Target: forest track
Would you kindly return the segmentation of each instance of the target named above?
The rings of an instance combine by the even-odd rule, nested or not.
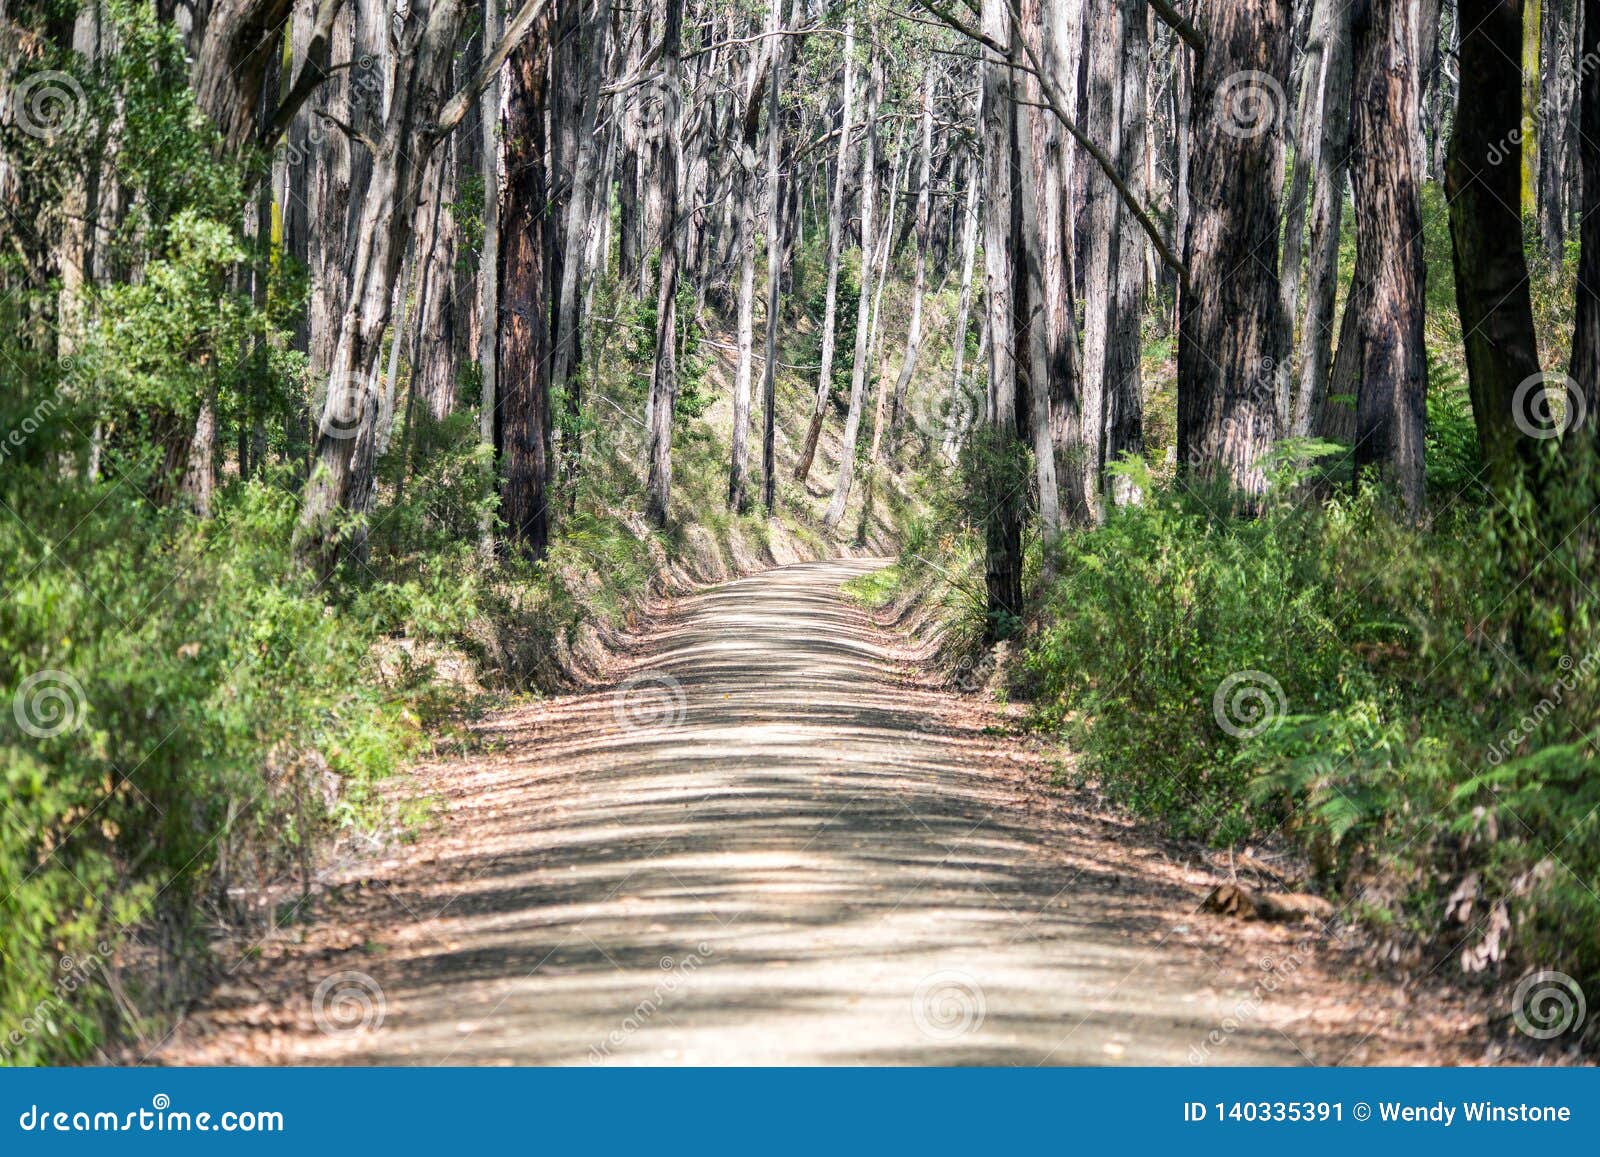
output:
[[[1196,910],[1211,877],[1203,866],[1052,784],[1046,753],[1008,735],[995,706],[933,686],[919,674],[907,642],[840,597],[839,584],[879,564],[852,560],[787,566],[708,589],[674,603],[625,658],[615,687],[518,706],[485,721],[486,751],[419,769],[418,788],[442,801],[442,816],[396,859],[366,866],[328,891],[307,923],[237,954],[227,982],[148,1059],[156,1063],[858,1063],[975,1064],[1392,1063],[1467,1059],[1471,1018],[1448,998],[1352,978],[1354,956],[1314,928],[1242,924]]]

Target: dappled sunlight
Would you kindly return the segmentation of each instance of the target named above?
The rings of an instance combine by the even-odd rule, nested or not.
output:
[[[445,815],[412,858],[429,866],[390,873],[379,890],[393,905],[374,927],[383,951],[362,962],[388,1000],[382,1031],[351,1040],[297,1037],[276,1060],[331,1059],[384,1063],[1181,1063],[1243,997],[1251,965],[1219,960],[1174,921],[1195,904],[1159,858],[1148,867],[1105,841],[1099,819],[1057,799],[1044,810],[1026,805],[1040,770],[1005,750],[984,712],[899,670],[889,639],[837,596],[837,584],[875,564],[850,562],[793,566],[716,588],[676,603],[650,643],[633,650],[614,687],[521,707],[489,725],[495,749],[470,761],[422,769],[421,786],[441,799]],[[1358,1009],[1299,1044],[1279,1031],[1296,1010],[1288,1000],[1230,1036],[1225,1062],[1290,1063],[1358,1041],[1372,1027]],[[621,703],[638,688],[637,718]]]

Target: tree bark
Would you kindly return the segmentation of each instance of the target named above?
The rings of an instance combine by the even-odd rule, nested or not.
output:
[[[1286,353],[1287,337],[1279,288],[1278,242],[1281,175],[1274,138],[1281,118],[1288,53],[1288,0],[1237,0],[1226,5],[1204,6],[1195,15],[1207,48],[1196,69],[1193,101],[1195,137],[1190,166],[1192,213],[1186,247],[1189,280],[1180,293],[1178,369],[1178,456],[1180,468],[1197,480],[1220,480],[1244,497],[1247,508],[1267,489],[1262,460],[1280,434],[1275,369]]]
[[[679,219],[679,171],[681,160],[682,105],[680,88],[682,5],[669,1],[665,6],[661,54],[664,138],[666,146],[660,176],[662,226],[660,253],[660,274],[657,301],[656,354],[650,394],[647,495],[647,513],[656,526],[664,527],[668,521],[672,472],[671,451],[674,411],[678,390],[676,353],[679,247],[675,242]]]
[[[1290,434],[1303,438],[1318,428],[1327,392],[1334,333],[1334,316],[1338,287],[1338,262],[1350,141],[1350,100],[1353,60],[1351,45],[1350,5],[1339,0],[1328,0],[1319,9],[1312,36],[1322,44],[1319,86],[1320,134],[1314,165],[1305,315],[1301,320],[1296,387],[1291,413]]]
[[[979,214],[979,194],[982,187],[981,161],[975,159],[968,167],[968,184],[962,231],[962,263],[956,323],[953,340],[953,371],[950,395],[942,432],[944,451],[947,458],[954,460],[956,448],[971,417],[965,404],[967,395],[964,376],[972,294],[972,286],[978,239]],[[981,86],[979,92],[979,114],[981,122]]]
[[[550,83],[547,44],[541,30],[516,48],[504,73],[506,88],[502,127],[504,176],[499,241],[499,391],[495,441],[501,476],[500,516],[505,526],[507,548],[533,561],[543,556],[549,542],[552,433],[553,426],[550,396],[550,198],[546,120]]]
[[[1085,261],[1083,271],[1084,305],[1083,380],[1080,441],[1073,463],[1081,477],[1073,489],[1082,494],[1092,520],[1100,517],[1107,415],[1113,404],[1107,395],[1116,389],[1121,366],[1119,342],[1123,331],[1119,323],[1118,250],[1121,237],[1121,201],[1108,175],[1095,166],[1087,166],[1085,185],[1084,234]],[[1125,64],[1126,0],[1110,0],[1090,7],[1087,58],[1086,129],[1112,157],[1122,157],[1121,77]]]
[[[845,226],[845,205],[850,167],[854,77],[855,22],[847,18],[844,36],[844,57],[840,128],[832,195],[829,207],[827,277],[821,338],[820,368],[813,409],[794,473],[794,478],[804,486],[809,476],[831,393],[836,336],[837,292],[841,248]]]
[[[499,278],[500,228],[500,181],[501,149],[499,130],[503,92],[498,72],[480,97],[480,117],[483,200],[483,236],[478,257],[478,364],[480,380],[479,444],[488,448],[491,455],[496,454],[499,392],[498,351],[500,324]],[[504,17],[503,0],[483,0],[483,55],[486,60],[493,43],[499,37]],[[491,515],[484,514],[480,531],[480,549],[487,557],[495,547],[491,529]]]
[[[1409,0],[1358,0],[1353,17],[1356,48],[1356,166],[1353,176],[1358,263],[1368,276],[1368,302],[1361,314],[1361,374],[1357,405],[1357,438],[1354,457],[1357,476],[1369,471],[1393,488],[1410,516],[1421,516],[1424,505],[1424,446],[1427,369],[1424,338],[1425,276],[1420,198],[1414,153],[1418,108],[1418,75],[1414,53],[1414,30]]]
[[[882,81],[882,64],[874,46],[868,68],[864,113],[866,129],[861,176],[860,234],[861,238],[861,282],[857,308],[857,321],[850,397],[843,438],[839,471],[832,498],[824,516],[824,524],[829,530],[837,526],[843,518],[854,471],[855,446],[858,438],[867,381],[871,319],[871,254],[876,241],[874,219],[878,158],[876,124],[878,100]]]
[[[555,297],[555,313],[550,380],[552,394],[563,399],[570,422],[572,444],[562,451],[569,479],[575,476],[581,453],[582,378],[576,373],[582,361],[581,330],[584,279],[591,273],[587,264],[587,234],[593,224],[594,179],[599,163],[596,129],[603,72],[604,23],[600,6],[591,0],[576,4],[576,59],[585,68],[583,84],[574,95],[580,107],[568,110],[567,118],[577,139],[561,234],[559,283]]]
[[[1010,58],[985,46],[982,69],[984,92],[981,132],[984,150],[985,219],[985,272],[988,295],[989,341],[989,393],[986,415],[989,438],[981,450],[985,457],[988,511],[985,523],[986,638],[993,641],[1010,635],[1022,612],[1022,549],[1023,495],[1012,467],[1018,452],[1019,423],[1013,264],[1013,194],[1019,174],[1015,171],[1016,109]],[[982,30],[995,45],[1009,46],[1014,35],[1006,0],[982,0]]]
[[[1584,406],[1583,425],[1592,430],[1600,430],[1600,70],[1576,68],[1579,77],[1578,154],[1580,169],[1580,194],[1579,258],[1573,343],[1569,372]],[[1600,60],[1600,0],[1582,0],[1581,36],[1575,39],[1577,60]]]
[[[732,178],[735,191],[733,222],[740,256],[736,336],[737,354],[733,400],[733,415],[728,503],[730,510],[742,513],[748,509],[748,447],[752,398],[756,249],[755,226],[756,145],[762,89],[770,70],[762,64],[764,53],[772,51],[770,42],[759,50],[752,50],[749,62],[744,112],[736,153],[736,169]]]
[[[1108,375],[1104,392],[1102,470],[1126,456],[1142,456],[1144,448],[1143,433],[1142,328],[1145,287],[1144,235],[1138,225],[1119,203],[1114,255],[1115,282],[1109,291],[1115,296],[1108,323],[1106,364]],[[1133,196],[1142,201],[1145,195],[1145,123],[1148,117],[1149,48],[1145,0],[1121,0],[1122,37],[1121,90],[1117,114],[1119,122],[1119,164]],[[1129,479],[1107,480],[1104,488],[1114,501],[1121,504],[1138,499]]]
[[[897,459],[905,393],[916,368],[922,337],[923,300],[926,287],[928,250],[931,244],[931,165],[935,74],[931,64],[925,71],[922,96],[920,165],[915,216],[916,245],[910,314],[904,356],[895,384],[890,415],[891,456]]]
[[[1457,302],[1461,320],[1472,405],[1482,454],[1496,488],[1507,486],[1518,473],[1522,455],[1531,453],[1535,441],[1518,433],[1518,406],[1543,399],[1526,263],[1521,241],[1520,191],[1521,159],[1514,143],[1522,120],[1522,79],[1518,63],[1523,37],[1522,12],[1519,0],[1460,0],[1460,90],[1447,166],[1446,195],[1449,203]]]
[[[1043,254],[1045,239],[1040,218],[1037,146],[1042,136],[1035,133],[1033,119],[1037,102],[1033,81],[1023,81],[1023,100],[1016,108],[1016,131],[1021,244],[1024,284],[1018,290],[1018,300],[1025,310],[1024,322],[1018,331],[1027,360],[1029,427],[1033,443],[1040,534],[1042,542],[1044,575],[1047,579],[1054,574],[1053,549],[1061,528],[1061,511],[1050,417],[1050,331],[1046,320]],[[1039,0],[1029,0],[1022,8],[1022,28],[1013,29],[1013,37],[1032,35],[1039,39]],[[1014,59],[1021,59],[1020,43],[1014,50]]]
[[[381,394],[378,363],[390,317],[395,284],[411,235],[424,168],[442,132],[438,129],[463,10],[452,0],[436,0],[424,12],[414,8],[394,47],[389,95],[353,234],[354,250],[346,268],[347,301],[336,334],[314,458],[296,534],[296,555],[314,560],[323,573],[328,573],[344,551],[363,559],[366,533],[360,522],[347,529],[334,517],[340,509],[364,516],[372,497]]]

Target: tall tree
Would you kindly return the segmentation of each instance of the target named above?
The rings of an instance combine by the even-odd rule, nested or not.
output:
[[[989,380],[985,439],[980,447],[989,491],[984,495],[985,571],[987,598],[987,637],[995,640],[1009,633],[1022,611],[1022,530],[1025,498],[1012,466],[1017,454],[1020,431],[1015,335],[1013,194],[1016,188],[1016,109],[1010,48],[1013,31],[1007,0],[983,0],[981,15],[985,42],[982,72],[984,86],[982,130],[985,229],[984,241],[989,330]]]
[[[784,248],[781,238],[783,226],[780,175],[780,158],[783,136],[781,94],[793,42],[783,26],[782,0],[772,0],[769,29],[772,40],[770,76],[768,94],[766,187],[767,195],[766,260],[768,274],[762,395],[763,399],[763,504],[768,515],[773,513],[776,501],[776,408],[777,334],[781,311],[781,294]],[[797,21],[803,16],[797,1],[793,19]]]
[[[1115,274],[1107,328],[1106,380],[1103,397],[1101,466],[1108,466],[1125,456],[1143,454],[1142,330],[1145,299],[1145,238],[1138,224],[1118,202],[1113,266]],[[1149,112],[1146,91],[1149,81],[1148,11],[1145,0],[1120,0],[1122,62],[1118,70],[1122,89],[1117,104],[1119,166],[1133,198],[1142,200],[1145,196],[1146,134]],[[1126,478],[1104,485],[1116,502],[1126,502],[1135,497]]]
[[[831,529],[843,519],[854,472],[856,447],[865,398],[869,368],[872,305],[870,289],[871,254],[876,243],[876,223],[874,219],[878,160],[876,124],[878,103],[883,83],[883,61],[874,45],[870,52],[864,107],[865,136],[861,174],[860,234],[861,246],[861,272],[850,396],[844,431],[839,468],[833,495],[824,516],[824,525]]]
[[[852,16],[845,22],[840,122],[832,194],[828,202],[827,267],[818,382],[810,420],[794,471],[794,478],[804,485],[809,476],[831,394],[836,338],[837,292],[843,235],[845,231],[845,207],[852,150],[855,48],[855,21]]]
[[[1358,472],[1371,470],[1394,488],[1409,513],[1420,514],[1424,503],[1424,445],[1427,366],[1424,337],[1425,274],[1416,135],[1419,75],[1414,56],[1414,31],[1410,0],[1359,0],[1353,7],[1356,65],[1356,164],[1353,175],[1358,266],[1366,281],[1366,307],[1361,316],[1361,372],[1357,406],[1357,437],[1354,459]]]
[[[664,526],[668,520],[672,470],[671,449],[678,384],[676,352],[679,257],[679,173],[681,157],[682,103],[680,94],[682,5],[672,0],[666,0],[660,53],[666,149],[660,179],[662,224],[657,302],[656,349],[647,416],[648,444],[647,513],[656,526]]]
[[[1575,322],[1569,373],[1585,408],[1584,423],[1591,429],[1600,429],[1600,69],[1575,67],[1579,83],[1578,135],[1580,219],[1579,232],[1580,255],[1577,279]],[[1577,61],[1600,61],[1600,0],[1581,0],[1581,36],[1575,38]]]
[[[1288,0],[1236,0],[1227,4],[1198,6],[1194,22],[1205,46],[1196,66],[1193,100],[1194,139],[1188,173],[1192,210],[1185,250],[1189,275],[1179,296],[1178,401],[1178,456],[1180,468],[1199,479],[1220,479],[1248,498],[1265,492],[1266,478],[1261,460],[1280,434],[1276,368],[1287,352],[1287,331],[1279,289],[1280,170],[1277,143],[1288,68]]]
[[[546,130],[550,79],[546,36],[538,34],[523,41],[508,61],[502,128],[502,161],[504,173],[499,242],[498,395],[496,408],[495,443],[501,474],[501,515],[511,549],[537,560],[548,546],[553,417],[550,397],[550,253],[556,224],[548,210],[551,198],[547,166],[551,143]]]
[[[758,138],[763,87],[769,81],[772,44],[770,37],[760,49],[751,51],[742,123],[737,145],[737,166],[732,178],[735,194],[733,220],[739,254],[739,273],[736,340],[736,359],[728,503],[731,510],[743,512],[748,504],[748,443],[750,426],[753,364],[755,276],[756,262],[755,199],[757,176],[756,144]]]
[[[1522,76],[1518,62],[1523,39],[1522,6],[1519,0],[1460,0],[1459,94],[1446,174],[1457,299],[1463,333],[1470,391],[1480,447],[1494,485],[1510,483],[1530,442],[1519,435],[1517,405],[1530,403],[1529,388],[1541,390],[1537,352],[1520,211],[1521,158],[1515,146],[1522,120]]]
[[[915,217],[915,247],[911,304],[906,343],[899,373],[896,378],[890,414],[890,428],[893,453],[897,457],[904,399],[916,368],[922,339],[923,299],[926,289],[928,252],[931,246],[931,177],[935,73],[930,63],[924,73],[921,101],[920,147]]]
[[[1351,133],[1350,114],[1353,61],[1349,4],[1343,0],[1319,0],[1310,35],[1321,47],[1316,83],[1319,133],[1314,156],[1305,158],[1312,175],[1311,211],[1305,306],[1300,325],[1296,383],[1291,408],[1290,434],[1303,438],[1319,428],[1332,355],[1338,282],[1338,263]]]

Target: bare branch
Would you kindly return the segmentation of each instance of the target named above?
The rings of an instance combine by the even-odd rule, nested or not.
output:
[[[447,133],[457,125],[472,105],[491,82],[507,58],[548,6],[551,0],[525,0],[521,7],[506,26],[502,36],[477,73],[468,84],[456,92],[445,105],[432,131],[440,134]]]
[[[1010,59],[1010,49],[968,25],[932,0],[917,0],[920,6],[945,24],[980,44],[1015,67],[1036,77],[1049,109],[1068,132],[1103,170],[1125,205],[1146,233],[1165,264],[1175,271],[1184,283],[1188,283],[1188,269],[1174,251],[1149,212],[1134,195],[1110,158],[1078,125],[1067,113],[1061,94],[1054,81],[1042,67],[1026,37],[1019,37],[1029,62],[1026,66]],[[1008,0],[1014,29],[1020,29],[1021,23],[1015,0]]]
[[[1198,54],[1204,55],[1205,50],[1205,39],[1189,20],[1179,13],[1169,0],[1146,0],[1150,7],[1163,22]]]

